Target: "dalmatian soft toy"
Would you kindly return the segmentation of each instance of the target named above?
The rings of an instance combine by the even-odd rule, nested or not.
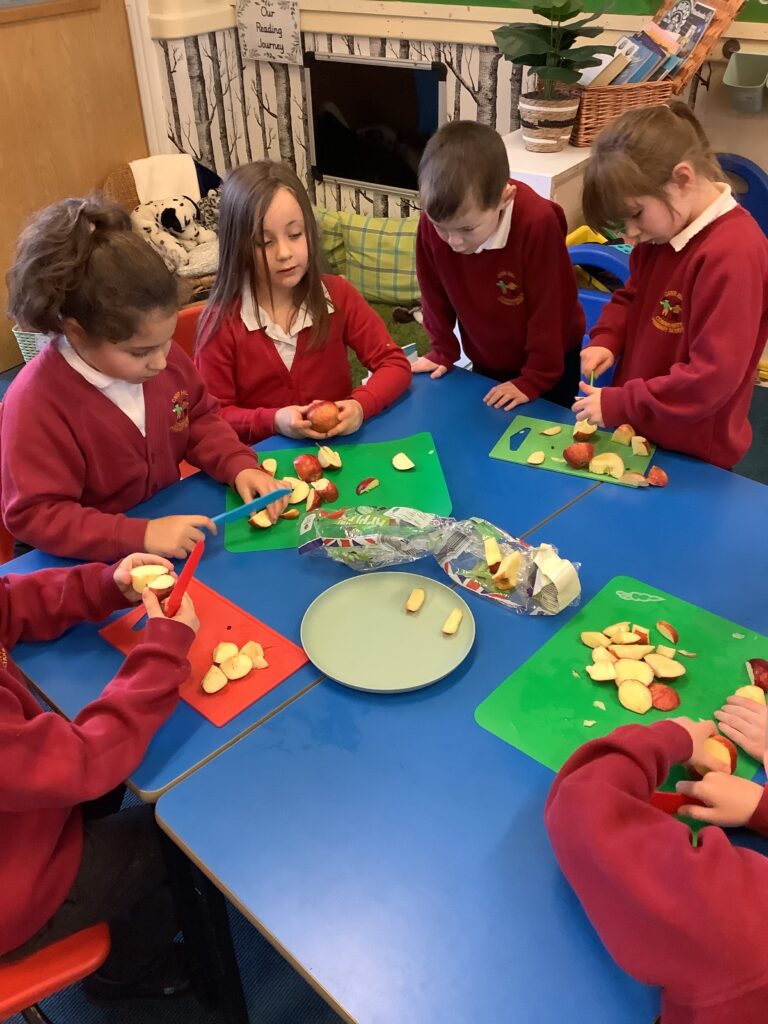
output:
[[[199,245],[216,239],[216,233],[200,225],[197,220],[198,212],[197,204],[187,195],[168,199],[151,201],[136,207],[130,216],[134,230],[145,238],[161,256],[171,272],[176,272],[189,262],[189,252]]]

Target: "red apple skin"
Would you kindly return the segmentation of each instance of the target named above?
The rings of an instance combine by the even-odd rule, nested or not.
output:
[[[343,508],[331,512],[321,511],[318,514],[320,517],[328,519],[340,519],[344,514],[347,509]]]
[[[586,468],[594,456],[594,446],[587,442],[576,442],[565,448],[563,452],[563,456],[568,464],[573,468],[581,469]]]
[[[162,602],[166,601],[174,589],[175,583],[174,584],[161,589],[154,588],[150,583],[146,588],[157,597],[158,601]]]
[[[319,480],[323,475],[323,470],[316,456],[308,454],[304,454],[297,457],[292,461],[298,478],[307,483]]]
[[[657,466],[653,466],[647,473],[647,480],[651,486],[660,487],[666,487],[669,481],[668,475],[664,470]]]
[[[725,747],[730,759],[730,774],[734,773],[736,769],[738,758],[738,752],[734,743],[728,738],[719,734],[709,737],[709,739],[718,743]],[[704,773],[695,765],[691,765],[689,769],[689,773],[693,778],[698,779],[702,778]]]
[[[332,481],[328,481],[325,487],[317,490],[321,500],[322,504],[334,503],[339,497],[339,492],[337,486]]]
[[[327,400],[320,400],[312,403],[307,410],[306,417],[312,425],[313,429],[320,433],[326,434],[332,429],[337,426],[340,421],[339,411],[334,402]]]
[[[748,663],[752,671],[753,685],[757,686],[765,692],[768,692],[768,661],[757,658],[755,659],[750,659]]]

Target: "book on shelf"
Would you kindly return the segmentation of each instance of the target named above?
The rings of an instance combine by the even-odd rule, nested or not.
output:
[[[602,69],[598,69],[598,74],[585,86],[590,89],[606,86],[613,83],[614,79],[624,70],[629,63],[630,57],[622,52],[616,52],[612,57],[608,55],[609,59],[607,64],[602,67]]]

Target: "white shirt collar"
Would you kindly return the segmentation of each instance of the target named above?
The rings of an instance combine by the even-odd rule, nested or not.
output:
[[[732,194],[732,189],[727,183],[721,182],[714,183],[720,194],[700,215],[685,228],[671,239],[669,243],[676,252],[680,252],[697,234],[714,221],[738,205]]]
[[[259,305],[257,314],[256,304],[249,284],[246,280],[242,286],[240,317],[247,330],[252,331],[264,329],[267,336],[274,340],[295,344],[298,333],[302,330],[312,326],[312,318],[305,302],[299,309],[292,325],[290,334],[272,320],[268,313]],[[328,290],[323,282],[323,289],[328,311],[332,313],[334,309]]]
[[[514,203],[514,199],[504,210],[498,226],[495,232],[481,245],[475,250],[475,254],[489,250],[496,250],[504,248],[507,242],[511,226],[512,211]]]
[[[116,384],[125,386],[142,388],[141,384],[134,385],[122,380],[108,376],[94,368],[84,361],[70,344],[65,336],[61,335],[56,338],[56,342],[58,349],[70,366],[92,385],[103,391]]]

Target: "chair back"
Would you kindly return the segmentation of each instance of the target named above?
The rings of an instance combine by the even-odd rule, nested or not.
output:
[[[765,235],[768,236],[768,175],[762,168],[752,161],[736,154],[728,153],[717,153],[717,158],[721,166],[726,173],[740,179],[746,185],[746,189],[737,191],[738,183],[734,189],[734,197],[754,218]]]

